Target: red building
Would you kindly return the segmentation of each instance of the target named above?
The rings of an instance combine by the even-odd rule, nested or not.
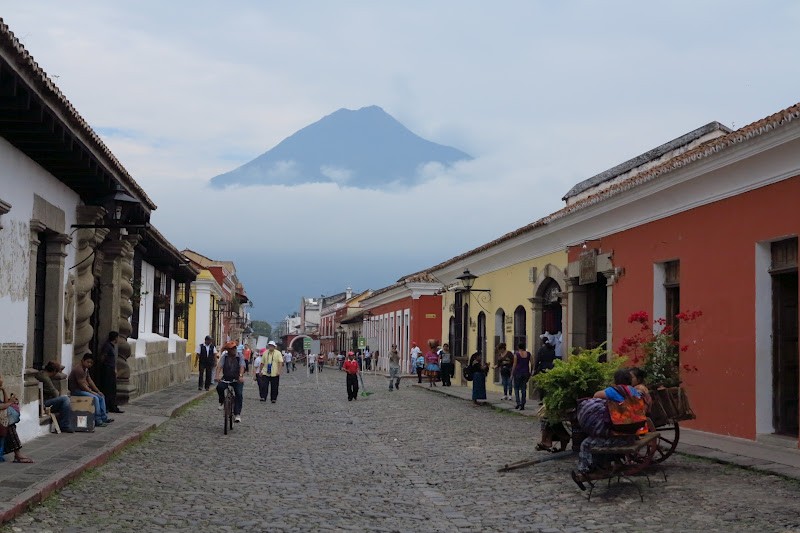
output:
[[[702,310],[703,317],[680,328],[680,343],[689,345],[680,362],[699,369],[681,375],[698,418],[687,426],[710,432],[752,439],[776,433],[797,446],[800,417],[798,410],[799,389],[797,236],[800,230],[800,104],[732,132],[720,131],[720,135],[663,162],[635,172],[568,206],[569,211],[585,210],[596,232],[585,237],[589,240],[569,247],[569,318],[570,346],[586,345],[606,340],[616,351],[623,337],[634,334],[638,325],[627,322],[631,312],[645,310],[653,317],[671,318],[681,310]]]
[[[379,370],[388,370],[388,352],[392,344],[396,345],[401,357],[401,370],[406,373],[411,369],[409,356],[412,342],[416,342],[425,353],[428,339],[440,339],[442,328],[442,302],[438,292],[442,285],[424,272],[404,278],[392,285],[376,291],[360,303],[366,311],[364,319],[363,334],[371,350],[380,352],[377,362]]]

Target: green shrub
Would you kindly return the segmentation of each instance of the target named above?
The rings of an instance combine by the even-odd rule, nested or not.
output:
[[[622,366],[626,358],[614,357],[608,362],[604,363],[599,361],[600,357],[606,354],[605,344],[599,347],[591,350],[581,349],[574,355],[570,356],[566,361],[556,360],[553,368],[546,372],[537,374],[533,379],[536,385],[544,394],[545,419],[554,420],[563,420],[568,418],[569,412],[576,407],[578,399],[592,396],[595,392],[613,384],[613,373]]]

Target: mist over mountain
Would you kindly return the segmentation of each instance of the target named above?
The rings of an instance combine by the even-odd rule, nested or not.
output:
[[[455,148],[427,141],[412,132],[378,106],[370,106],[355,110],[341,109],[298,131],[255,159],[231,171],[212,178],[211,185],[217,189],[235,185],[292,185],[333,182],[352,187],[378,189],[390,184],[412,185],[420,181],[419,170],[425,164],[438,163],[448,167],[458,161],[473,159],[470,155]]]

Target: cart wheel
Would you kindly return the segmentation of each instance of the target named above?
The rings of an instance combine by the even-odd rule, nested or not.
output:
[[[660,435],[658,439],[658,448],[652,460],[656,463],[661,463],[674,453],[679,441],[680,431],[678,421],[672,421],[666,425],[658,427],[657,430]]]

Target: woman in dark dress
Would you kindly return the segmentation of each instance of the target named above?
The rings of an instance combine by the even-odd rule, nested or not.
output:
[[[471,356],[468,368],[468,372],[472,377],[472,381],[473,385],[472,390],[472,400],[475,405],[480,405],[479,400],[486,400],[486,376],[489,370],[489,365],[481,362],[481,352],[476,352]]]

